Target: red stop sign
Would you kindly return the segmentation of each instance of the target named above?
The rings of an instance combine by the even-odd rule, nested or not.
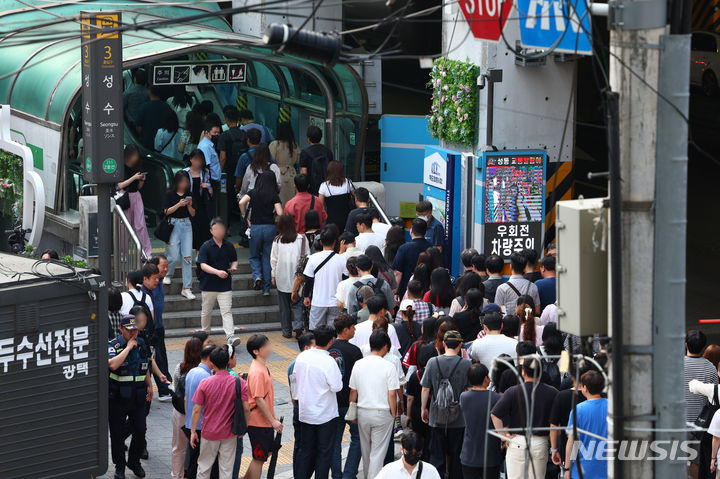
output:
[[[464,16],[471,29],[474,37],[497,42],[501,37],[501,33],[505,25],[513,4],[513,0],[461,0],[459,3]]]

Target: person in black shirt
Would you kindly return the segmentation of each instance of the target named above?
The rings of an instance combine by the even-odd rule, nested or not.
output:
[[[165,117],[169,113],[175,113],[167,102],[161,99],[162,92],[160,86],[152,86],[149,91],[149,101],[144,103],[139,107],[134,120],[136,131],[140,138],[142,145],[153,151],[155,138],[157,132],[161,127]]]
[[[483,283],[485,290],[485,297],[490,303],[494,303],[495,299],[495,294],[498,287],[505,282],[502,273],[504,262],[502,258],[497,255],[491,255],[485,259],[485,268],[489,277]]]
[[[369,210],[369,191],[363,187],[359,187],[355,189],[353,196],[356,208],[352,209],[348,215],[344,231],[351,232],[355,237],[359,234],[356,225],[360,216],[367,213]]]
[[[457,329],[463,338],[470,342],[475,340],[482,329],[482,313],[484,298],[484,291],[478,288],[473,288],[468,290],[465,296],[465,306],[463,310],[457,313],[452,317]]]
[[[502,373],[499,384],[495,385],[498,392],[502,393],[506,392],[509,388],[518,384],[521,382],[521,369],[522,357],[537,353],[537,349],[534,343],[529,341],[519,341],[516,347],[516,351],[517,355],[516,360],[517,368],[516,370],[508,369]]]
[[[550,424],[550,414],[554,400],[558,393],[556,389],[541,382],[542,368],[539,357],[523,359],[522,370],[523,383],[509,388],[493,408],[491,412],[491,419],[496,430],[524,428],[547,428]],[[508,432],[501,432],[508,444],[506,459],[506,475],[511,478],[522,477],[525,470],[530,471],[529,477],[541,478],[545,477],[548,455],[549,443],[548,438],[549,430],[532,430],[531,437],[525,430]],[[531,415],[525,402],[525,394],[519,390],[522,386],[525,390],[529,398],[532,394],[533,400],[529,407],[533,407]],[[527,423],[528,416],[532,416],[532,424]],[[526,443],[529,436],[530,442]],[[503,422],[507,419],[507,425]]]
[[[223,108],[223,111],[228,130],[221,133],[218,139],[219,161],[222,169],[227,175],[227,185],[236,185],[235,172],[240,156],[248,150],[247,137],[247,133],[239,126],[239,112],[235,106],[228,105]],[[237,211],[237,203],[233,194],[227,194],[228,205],[227,216],[226,220],[229,221],[233,212]]]
[[[270,259],[273,240],[277,232],[273,215],[282,216],[282,208],[279,196],[275,174],[269,170],[265,170],[258,175],[253,189],[247,192],[239,201],[239,207],[244,217],[248,204],[252,212],[248,221],[250,225],[250,255],[249,259],[254,280],[254,287],[257,291],[262,288],[264,296],[269,296],[271,284],[271,268]]]
[[[422,390],[421,381],[428,361],[432,358],[438,355],[437,348],[431,343],[420,346],[416,362],[417,370],[411,374],[406,386],[407,407],[408,413],[406,421],[406,427],[410,427],[414,432],[423,438],[424,443],[429,444],[430,436],[430,426],[422,420],[422,404],[421,400]],[[429,448],[425,448],[423,452],[422,460],[429,461],[430,455]],[[425,324],[430,320],[426,320]]]
[[[168,271],[174,272],[178,261],[182,258],[182,271],[183,287],[181,291],[181,295],[191,300],[196,298],[191,291],[192,277],[192,260],[193,232],[191,218],[195,215],[196,211],[193,206],[192,196],[190,196],[190,179],[186,170],[179,170],[174,176],[172,184],[165,197],[164,208],[164,213],[173,227],[166,249],[166,254],[168,258]]]
[[[536,281],[542,279],[542,274],[536,270],[538,259],[538,253],[533,249],[525,249],[522,253],[526,260],[525,274],[524,278],[534,283]]]
[[[337,336],[328,352],[335,359],[342,374],[343,386],[342,390],[337,393],[337,398],[339,418],[337,422],[337,428],[336,440],[331,463],[332,477],[355,477],[358,471],[361,455],[359,430],[356,422],[345,421],[344,419],[349,407],[349,381],[355,363],[363,358],[361,350],[348,341],[354,337],[357,320],[349,314],[341,314],[335,318],[333,323]],[[347,454],[344,471],[342,467],[342,437],[347,424],[350,429],[351,442]]]
[[[400,343],[400,356],[404,358],[410,346],[422,337],[422,324],[414,321],[415,312],[414,300],[410,299],[405,299],[400,304],[398,312],[401,314],[402,320],[394,324],[397,336]]]
[[[311,181],[309,192],[314,195],[318,195],[320,185],[325,181],[327,174],[327,169],[329,162],[333,160],[334,156],[331,150],[321,143],[323,134],[321,129],[316,126],[312,125],[307,128],[307,138],[310,145],[301,152],[299,164],[301,174],[308,175]]]

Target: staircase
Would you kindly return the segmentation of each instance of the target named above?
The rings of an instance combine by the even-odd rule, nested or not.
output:
[[[233,297],[232,308],[233,318],[236,329],[246,327],[254,329],[279,330],[279,311],[277,291],[272,289],[269,296],[263,296],[261,291],[252,290],[252,277],[250,265],[246,261],[238,264],[238,270],[232,279],[232,292]],[[167,337],[181,337],[189,335],[190,331],[200,329],[200,318],[202,301],[197,278],[195,265],[193,265],[193,276],[192,291],[196,296],[196,300],[189,300],[180,295],[182,284],[181,268],[177,268],[170,285],[163,285],[165,289],[165,307],[163,317]],[[211,319],[213,333],[222,331],[222,322],[219,309],[215,306]]]

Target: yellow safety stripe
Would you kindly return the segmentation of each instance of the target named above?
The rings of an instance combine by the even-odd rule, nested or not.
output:
[[[109,375],[109,378],[116,381],[121,382],[140,382],[145,381],[146,376],[121,376],[111,372]]]

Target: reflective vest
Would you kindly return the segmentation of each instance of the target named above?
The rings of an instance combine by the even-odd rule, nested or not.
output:
[[[138,344],[127,356],[121,366],[115,370],[110,370],[109,375],[109,386],[110,390],[131,389],[135,387],[145,387],[145,381],[149,365],[149,355],[146,351],[146,347],[144,341],[140,338],[135,339]],[[116,355],[120,354],[127,346],[119,337],[109,342],[109,347],[114,348]]]

